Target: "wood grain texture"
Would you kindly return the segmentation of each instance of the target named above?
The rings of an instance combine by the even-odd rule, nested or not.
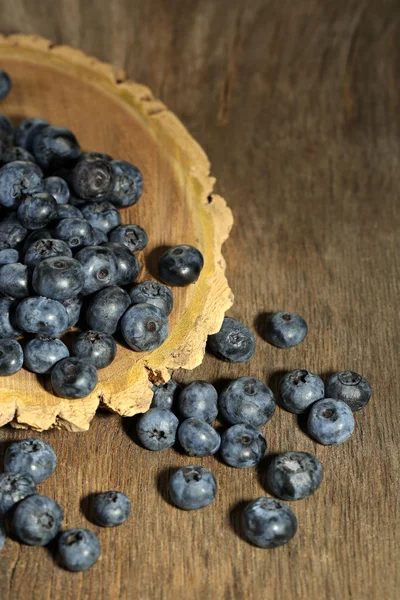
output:
[[[303,433],[295,417],[279,409],[265,431],[271,453],[292,449],[311,451],[322,460],[326,481],[314,497],[293,505],[299,522],[299,533],[289,545],[271,552],[251,547],[238,534],[239,512],[244,502],[264,494],[264,468],[236,471],[211,458],[198,461],[214,471],[220,488],[215,505],[193,514],[176,510],[164,499],[169,470],[192,461],[175,451],[153,454],[139,448],[132,436],[132,420],[103,414],[95,418],[89,432],[78,434],[52,431],[39,436],[55,446],[60,460],[55,475],[40,488],[66,507],[66,526],[88,525],[79,500],[98,490],[116,488],[127,492],[133,500],[133,515],[123,528],[99,531],[104,556],[89,573],[75,575],[59,570],[46,549],[27,548],[8,541],[0,562],[0,594],[5,600],[66,598],[75,600],[119,598],[153,600],[220,598],[225,600],[398,599],[400,586],[398,378],[399,332],[398,311],[400,263],[398,259],[400,164],[399,118],[400,18],[397,0],[309,0],[305,2],[266,0],[191,0],[60,1],[56,12],[50,0],[35,3],[19,0],[0,9],[2,32],[36,32],[58,43],[69,43],[127,70],[130,77],[147,85],[178,115],[207,152],[218,180],[218,189],[233,209],[236,224],[224,250],[236,303],[229,313],[253,328],[260,312],[283,309],[299,311],[308,321],[311,333],[302,345],[287,352],[274,349],[257,336],[258,350],[251,363],[235,366],[219,362],[209,356],[194,372],[175,374],[182,381],[201,378],[219,381],[248,373],[268,381],[275,391],[280,372],[303,366],[322,374],[350,367],[370,379],[374,396],[366,410],[356,415],[356,431],[350,440],[337,448],[321,448]],[[2,428],[2,444],[28,434]]]

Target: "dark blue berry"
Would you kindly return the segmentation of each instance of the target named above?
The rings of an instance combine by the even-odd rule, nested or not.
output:
[[[223,360],[230,362],[246,362],[253,356],[256,346],[254,337],[250,330],[237,320],[229,317],[225,317],[221,328],[219,332],[208,337],[208,349],[214,354]]]
[[[10,92],[12,88],[12,81],[9,75],[6,71],[2,70],[0,70],[0,100],[3,100]]]
[[[12,375],[20,370],[23,364],[23,352],[20,344],[15,339],[3,338],[0,341],[0,376],[7,376]]]
[[[68,318],[68,328],[76,325],[79,319],[82,305],[82,300],[80,296],[73,296],[73,297],[60,301],[60,302],[65,308],[67,312]]]
[[[0,551],[3,549],[6,541],[6,532],[5,527],[3,523],[0,523]]]
[[[138,437],[142,445],[149,450],[163,450],[172,447],[176,440],[176,435],[179,422],[176,416],[169,410],[157,408],[152,408],[139,417],[136,428]]]
[[[81,153],[78,141],[72,132],[65,128],[53,126],[47,126],[36,133],[33,142],[33,153],[38,164],[44,169],[57,169],[63,167],[67,167],[75,162],[79,157]]]
[[[77,197],[90,201],[103,200],[111,190],[113,185],[113,171],[110,160],[105,159],[92,156],[78,161],[71,174],[70,181],[73,191]]]
[[[4,457],[4,472],[19,473],[29,475],[36,484],[43,482],[51,476],[55,469],[57,464],[57,458],[52,446],[41,440],[36,438],[29,438],[11,443],[7,448]]]
[[[306,498],[311,495],[318,489],[322,482],[323,476],[323,472],[321,463],[314,455],[304,452],[289,451],[275,456],[271,461],[267,473],[267,485],[270,492],[282,499],[287,500],[297,500]]]
[[[79,161],[84,160],[91,158],[97,158],[105,160],[112,161],[112,157],[108,154],[100,152],[92,151],[81,154]]]
[[[79,333],[72,346],[71,355],[88,361],[94,365],[97,369],[101,369],[109,365],[115,358],[117,349],[116,344],[112,336],[106,333],[91,330],[85,332]]]
[[[49,125],[49,123],[43,119],[35,117],[23,120],[19,123],[15,129],[14,140],[16,145],[22,147],[32,153],[33,147],[33,143],[34,139],[41,129],[43,129]]]
[[[218,412],[217,403],[218,395],[213,385],[205,381],[198,380],[192,382],[184,388],[179,397],[179,408],[180,412],[185,419],[194,418],[210,423],[216,419]]]
[[[200,251],[194,247],[189,245],[180,245],[168,250],[160,259],[158,268],[161,279],[167,284],[173,286],[185,286],[197,281],[204,264],[204,260]]]
[[[14,249],[20,246],[26,237],[28,232],[20,223],[17,218],[16,213],[12,213],[0,221],[0,250]]]
[[[209,456],[215,454],[218,450],[221,443],[221,439],[219,433],[204,421],[194,418],[188,418],[181,423],[178,430],[178,438],[184,452],[190,456]]]
[[[14,136],[14,128],[9,118],[4,115],[0,115],[0,141],[4,142],[8,147],[12,144]]]
[[[113,253],[116,259],[118,272],[117,279],[117,285],[121,286],[133,283],[137,278],[140,272],[140,265],[137,258],[125,245],[113,242],[108,242],[103,245],[110,249]]]
[[[18,328],[16,318],[16,309],[18,305],[18,301],[12,298],[8,297],[0,297],[0,338],[15,338],[19,337],[22,333],[20,329]]]
[[[51,540],[55,538],[62,526],[63,518],[63,512],[59,505],[51,499],[46,496],[35,494],[24,499],[18,503],[14,511],[12,523],[14,532],[19,540],[27,545],[42,546],[47,545]]]
[[[160,408],[164,409],[171,410],[178,399],[181,390],[181,386],[177,383],[171,379],[164,385],[153,385],[152,389],[153,393],[153,397],[150,408]]]
[[[140,352],[145,352],[153,350],[161,346],[168,336],[168,318],[161,310],[154,306],[149,304],[137,304],[128,309],[122,318],[121,323],[121,330],[126,343],[134,350]]]
[[[117,263],[114,254],[109,248],[102,246],[87,246],[79,251],[75,257],[81,264],[83,268],[84,278],[84,283],[82,293],[85,296],[96,292],[103,288],[115,285],[117,280]]]
[[[14,264],[19,262],[19,253],[16,249],[12,248],[7,248],[0,250],[0,266],[2,266],[8,264]]]
[[[82,213],[77,207],[70,204],[64,204],[62,205],[58,204],[53,215],[53,221],[58,221],[66,219],[83,219]]]
[[[33,372],[40,374],[49,374],[56,363],[60,360],[69,356],[69,352],[67,346],[59,339],[40,336],[29,341],[24,348],[24,366]]]
[[[109,238],[110,242],[119,243],[124,245],[133,253],[141,251],[147,246],[148,238],[144,229],[138,225],[132,224],[121,225],[112,230],[109,234]]]
[[[63,205],[68,204],[70,196],[70,191],[67,182],[63,179],[54,175],[49,177],[45,178],[43,183],[44,187],[44,191],[51,195],[56,201],[57,205]]]
[[[126,521],[129,518],[131,510],[131,502],[125,494],[115,491],[109,491],[102,493],[96,494],[93,503],[93,513],[95,522],[99,525],[105,527],[111,527],[120,525]]]
[[[59,396],[65,398],[73,399],[86,397],[93,391],[97,384],[98,377],[96,368],[93,364],[86,360],[74,357],[70,357],[62,360],[57,363],[52,370],[51,375],[51,382],[54,392]]]
[[[31,162],[23,161],[15,161],[6,164],[0,170],[0,203],[7,208],[16,209],[24,198],[28,195],[36,194],[41,192],[43,188],[43,177],[42,172],[39,166]]]
[[[24,473],[7,472],[0,475],[0,517],[4,517],[10,510],[14,506],[20,501],[36,492],[36,487],[32,477]]]
[[[348,405],[353,412],[364,408],[371,398],[371,389],[370,385],[366,379],[357,373],[352,371],[344,371],[334,374],[328,381],[326,387],[326,394],[328,397],[343,401]]]
[[[306,322],[301,316],[295,313],[281,312],[277,312],[270,317],[266,326],[265,334],[267,341],[273,345],[282,349],[290,348],[295,346],[302,342],[307,335],[308,329]]]
[[[279,384],[279,391],[283,407],[290,412],[297,414],[305,413],[314,402],[324,397],[324,383],[318,376],[304,369],[297,369],[284,375]]]
[[[61,220],[57,223],[53,237],[65,241],[70,248],[75,251],[84,246],[88,246],[92,244],[93,236],[93,229],[89,222],[82,218],[66,218]]]
[[[312,406],[308,418],[308,432],[320,443],[326,445],[337,445],[342,443],[351,436],[354,430],[354,418],[351,410],[348,405],[340,400],[327,398],[317,401]]]
[[[81,211],[85,219],[87,219],[93,227],[101,230],[105,233],[107,233],[121,224],[121,216],[119,212],[110,202],[104,200],[87,204],[82,207]]]
[[[0,267],[0,293],[11,296],[15,298],[23,298],[29,296],[29,280],[28,267],[20,263],[15,263],[13,264],[8,264]]]
[[[126,291],[116,286],[111,286],[101,290],[91,297],[88,306],[86,314],[86,321],[90,328],[95,330],[104,332],[113,335],[117,330],[120,319],[130,305],[130,301],[129,296]]]
[[[57,257],[47,258],[40,262],[34,269],[32,279],[32,285],[37,294],[43,296],[57,300],[65,300],[80,293],[83,288],[85,280],[84,271],[79,261],[66,256],[55,256]]]
[[[293,537],[297,530],[297,521],[296,517],[290,508],[283,503],[270,498],[266,498],[262,497],[248,504],[244,510],[243,517],[243,529],[245,537],[253,544],[262,548],[275,548],[283,545],[289,542]]]
[[[61,564],[68,570],[74,572],[80,572],[85,571],[92,567],[98,560],[101,553],[100,544],[95,533],[87,529],[79,528],[75,528],[64,531],[58,539],[58,551]]]
[[[228,423],[233,424],[246,423],[255,427],[260,427],[268,422],[272,417],[275,411],[276,405],[272,391],[261,381],[255,378],[247,377],[240,377],[229,384],[221,394],[219,398],[218,405],[220,411],[222,415]]]
[[[167,315],[171,313],[173,306],[173,298],[171,290],[163,284],[153,281],[147,280],[134,285],[129,291],[130,298],[133,305],[143,303],[151,304],[157,307]]]
[[[128,162],[121,160],[112,160],[111,164],[113,172],[113,183],[112,188],[107,198],[111,203],[120,208],[130,206],[137,203],[141,196],[143,187],[142,174],[135,166]]]
[[[23,299],[19,304],[16,311],[16,318],[18,326],[23,330],[29,333],[36,333],[51,337],[56,337],[62,334],[68,328],[69,324],[68,314],[64,306],[59,301],[40,296]]]
[[[195,465],[190,465],[177,470],[172,476],[169,483],[169,491],[172,502],[181,509],[188,510],[194,510],[203,508],[209,505],[215,500],[217,489],[217,484],[214,475],[204,467]]]
[[[46,259],[57,257],[61,257],[72,258],[72,252],[68,245],[61,240],[44,238],[45,239],[39,239],[31,244],[25,252],[24,262],[29,268],[33,269]]]
[[[22,253],[25,254],[30,246],[39,240],[46,239],[53,239],[52,230],[49,228],[45,228],[41,229],[32,231],[25,237],[22,249]],[[27,230],[24,231],[27,233]],[[47,258],[47,256],[44,257]],[[0,226],[1,228],[1,223]]]
[[[106,233],[101,230],[97,228],[93,227],[93,238],[92,245],[95,246],[103,245],[103,244],[108,242],[108,238]]]
[[[1,163],[5,164],[16,161],[22,161],[35,162],[33,155],[25,149],[19,146],[11,146],[5,148],[1,155]]]
[[[265,453],[267,446],[266,440],[259,430],[252,426],[247,424],[236,424],[227,429],[222,435],[221,442],[221,455],[225,463],[233,467],[242,468],[254,466],[261,461]]]

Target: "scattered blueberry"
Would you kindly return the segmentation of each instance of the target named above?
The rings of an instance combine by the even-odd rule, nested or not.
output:
[[[14,132],[14,128],[9,118],[4,115],[0,115],[0,141],[4,142],[9,147],[13,142]]]
[[[54,198],[46,192],[42,192],[29,195],[22,199],[17,212],[18,219],[22,226],[29,230],[41,229],[45,227],[49,224],[53,217],[57,204]]]
[[[28,297],[30,292],[29,287],[29,278],[27,266],[20,263],[16,263],[12,264],[8,264],[0,267],[0,293],[8,295],[18,299]]]
[[[112,161],[112,157],[108,154],[100,152],[92,151],[81,154],[80,158],[78,159],[79,161],[84,160],[91,158],[97,158],[105,160]]]
[[[44,179],[44,191],[51,195],[56,201],[57,205],[64,205],[68,204],[70,196],[70,191],[67,182],[63,179],[59,177],[55,176],[51,176]]]
[[[12,81],[9,75],[6,71],[2,70],[0,70],[0,100],[3,100],[10,92],[12,88]]]
[[[245,536],[252,544],[262,548],[275,548],[283,545],[289,542],[293,537],[297,530],[297,520],[295,515],[288,506],[271,498],[267,498],[261,497],[247,505],[243,514],[243,528]]]
[[[64,306],[59,301],[40,296],[36,296],[23,299],[16,308],[16,318],[18,326],[26,332],[40,334],[51,337],[57,337],[63,333],[68,328],[69,324],[68,314]]]
[[[18,328],[16,320],[16,308],[18,304],[18,301],[12,298],[8,297],[0,297],[0,338],[18,338],[22,333],[20,329]]]
[[[100,493],[95,496],[93,503],[93,509],[94,519],[97,524],[104,527],[111,527],[120,525],[126,521],[129,518],[131,510],[131,502],[125,494],[117,491],[107,491],[109,492]]]
[[[215,420],[218,414],[218,410],[217,405],[218,395],[213,385],[205,381],[198,380],[192,382],[184,388],[179,397],[179,408],[180,412],[185,419],[194,418],[210,423]]]
[[[23,352],[19,343],[15,339],[3,338],[0,341],[0,376],[7,376],[12,375],[20,370],[23,364]]]
[[[173,298],[171,290],[166,286],[157,282],[147,280],[134,285],[129,291],[130,298],[133,305],[143,303],[152,304],[164,312],[167,316],[171,313],[173,306]]]
[[[61,257],[72,258],[72,252],[68,245],[61,240],[45,238],[37,240],[30,245],[26,251],[24,257],[24,262],[29,268],[33,269],[46,259],[56,257]]]
[[[113,337],[109,334],[91,330],[89,331],[79,333],[73,344],[72,348],[71,355],[88,361],[94,365],[97,369],[101,369],[109,365],[115,359],[117,348]]]
[[[130,305],[130,301],[128,293],[118,286],[111,286],[101,290],[91,297],[86,313],[86,320],[89,327],[94,330],[99,331],[113,335],[117,330],[120,319]]]
[[[50,541],[56,537],[62,526],[63,518],[63,511],[56,502],[44,495],[34,494],[20,501],[15,508],[12,521],[13,529],[19,540],[26,544],[31,545],[42,546],[47,545]]]
[[[117,265],[117,270],[118,272],[116,285],[121,286],[130,284],[136,280],[140,272],[140,265],[137,258],[125,245],[113,242],[108,242],[103,245],[110,249],[113,253],[116,259]]]
[[[348,405],[353,412],[364,408],[371,398],[371,389],[370,385],[366,379],[357,373],[352,371],[344,371],[334,374],[328,381],[326,387],[326,394],[328,397],[343,401]]]
[[[114,205],[121,208],[130,206],[137,203],[141,196],[143,187],[142,174],[135,166],[124,160],[112,160],[111,164],[113,172],[113,182],[112,189],[106,198]]]
[[[308,328],[304,319],[299,315],[295,313],[281,312],[277,312],[270,317],[266,326],[265,332],[267,341],[278,348],[284,349],[294,347],[303,341],[307,334]]]
[[[265,453],[267,446],[266,440],[259,430],[252,426],[247,424],[236,424],[227,429],[222,435],[220,452],[224,462],[233,467],[242,468],[254,466],[261,461]]]
[[[58,222],[55,228],[54,236],[56,239],[60,239],[66,242],[69,247],[74,251],[82,247],[91,245],[93,237],[93,229],[89,222],[82,218],[65,218]]]
[[[73,164],[79,157],[81,153],[79,145],[73,133],[67,129],[55,126],[48,126],[37,131],[33,141],[33,153],[37,162],[42,169],[55,169]]]
[[[147,246],[148,240],[147,234],[143,228],[135,224],[128,224],[126,225],[120,225],[114,229],[109,234],[109,238],[110,242],[119,243],[124,245],[133,253],[139,252]]]
[[[53,239],[52,231],[49,227],[45,228],[31,231],[27,236],[28,231],[24,228],[25,234],[23,241],[22,253],[25,254],[30,246],[39,240],[48,239]],[[1,222],[0,227],[1,229]],[[47,256],[44,257],[47,258]]]
[[[272,417],[275,411],[276,405],[272,391],[261,381],[255,378],[247,377],[241,377],[229,383],[218,399],[218,408],[222,415],[228,423],[233,424],[246,423],[255,427],[260,427],[268,422]]]
[[[115,285],[117,280],[117,262],[113,253],[109,248],[102,246],[87,246],[79,251],[75,257],[81,264],[83,268],[84,282],[82,293],[85,296],[96,292],[103,288]]]
[[[113,185],[113,169],[109,160],[92,156],[80,160],[74,168],[71,175],[70,180],[73,191],[77,197],[87,200],[95,201],[104,199],[111,190]]]
[[[219,332],[208,337],[208,347],[211,352],[223,360],[230,362],[246,362],[253,356],[256,347],[255,342],[255,338],[248,328],[238,321],[229,317],[225,317],[221,328]]]
[[[49,374],[56,363],[64,358],[69,357],[69,352],[67,347],[60,339],[42,336],[40,336],[27,342],[27,343],[24,349],[24,366],[33,372],[40,374]]]
[[[1,163],[5,164],[16,161],[22,161],[35,162],[33,155],[25,149],[19,146],[9,146],[11,147],[6,147],[1,156]]]
[[[285,500],[297,500],[306,498],[314,493],[320,486],[322,482],[323,474],[322,466],[318,458],[311,454],[304,452],[289,451],[278,455],[273,458],[268,468],[267,475],[267,484],[270,491],[275,495]]]
[[[16,249],[12,248],[6,248],[0,250],[0,266],[2,266],[8,264],[14,264],[18,262],[19,262],[19,253]]]
[[[19,204],[26,196],[41,192],[43,188],[43,177],[42,172],[39,166],[33,163],[25,161],[15,161],[5,164],[0,170],[0,204],[8,208],[14,209],[18,208]]]
[[[63,398],[74,399],[86,397],[93,391],[97,384],[98,377],[96,369],[94,365],[86,360],[74,357],[71,357],[60,360],[53,368],[51,374],[51,382],[54,392],[59,396]]]
[[[136,429],[140,441],[143,446],[150,450],[163,450],[171,447],[175,444],[177,430],[179,422],[176,416],[169,410],[157,408],[151,408],[139,418]]]
[[[178,438],[184,452],[190,456],[209,456],[215,454],[218,450],[221,443],[221,439],[219,433],[204,421],[194,418],[188,418],[181,423],[178,430]]]
[[[24,120],[19,123],[15,129],[14,140],[16,145],[22,147],[32,153],[34,139],[41,129],[43,129],[49,125],[49,123],[43,119],[37,117],[33,117]]]
[[[65,256],[55,256],[57,257],[47,258],[43,260],[35,267],[32,278],[32,286],[38,295],[57,300],[65,300],[78,294],[83,290],[85,279],[84,271],[79,261]]]
[[[327,398],[317,401],[312,406],[308,418],[308,431],[319,443],[326,445],[337,445],[342,443],[354,432],[354,418],[350,408],[344,401]]]
[[[152,389],[153,393],[153,397],[150,408],[159,408],[163,409],[172,410],[179,396],[181,390],[181,386],[173,380],[171,378],[166,384],[162,385],[153,385]]]
[[[161,310],[154,306],[149,304],[137,304],[127,310],[121,320],[121,330],[126,343],[134,350],[140,352],[144,352],[153,350],[161,346],[168,336],[168,318]]]
[[[81,528],[75,528],[64,531],[58,538],[58,551],[62,565],[71,572],[80,572],[85,571],[92,567],[98,560],[101,553],[99,541],[95,533],[87,529]]]
[[[297,414],[305,413],[314,402],[324,397],[324,383],[320,377],[304,369],[297,369],[284,375],[279,384],[279,391],[283,407],[290,412]]]
[[[172,476],[169,483],[169,491],[171,499],[175,505],[184,510],[194,510],[203,508],[209,505],[215,500],[217,489],[217,484],[214,475],[204,467],[195,465],[191,465],[178,469]]]
[[[94,202],[86,204],[82,207],[81,211],[85,219],[87,219],[93,227],[101,230],[106,234],[121,224],[121,217],[120,212],[109,202],[104,200],[102,201]]]
[[[168,250],[160,259],[158,268],[161,279],[168,285],[177,286],[185,286],[197,281],[204,264],[203,256],[199,250],[190,245],[179,245]]]
[[[19,473],[29,475],[36,484],[41,483],[50,477],[56,468],[57,460],[56,455],[52,447],[42,440],[35,438],[28,438],[26,439],[14,442],[6,449],[4,457],[4,471],[10,473]]]
[[[26,237],[28,232],[19,222],[15,213],[11,213],[0,221],[0,250],[14,249],[20,246]]]
[[[32,477],[24,473],[18,473],[8,472],[6,473],[0,474],[0,517],[4,517],[18,502],[31,495],[36,493],[36,487]]]

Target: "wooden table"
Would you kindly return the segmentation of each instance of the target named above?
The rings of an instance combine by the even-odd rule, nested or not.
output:
[[[398,331],[399,265],[398,256],[400,167],[400,61],[398,0],[198,0],[97,1],[75,0],[31,2],[24,0],[0,8],[1,32],[39,33],[58,43],[70,44],[126,69],[131,77],[148,85],[179,116],[210,155],[220,191],[234,211],[236,225],[224,250],[236,302],[230,314],[255,329],[262,312],[280,309],[298,311],[308,320],[310,332],[304,344],[287,352],[275,349],[257,337],[257,354],[248,364],[228,365],[208,356],[193,373],[175,373],[180,382],[201,378],[222,383],[227,379],[250,374],[268,382],[275,391],[281,372],[302,366],[324,375],[347,368],[361,372],[373,384],[373,398],[366,411],[356,414],[356,431],[350,440],[335,449],[318,446],[304,433],[295,416],[280,409],[265,430],[271,452],[295,449],[314,452],[324,464],[325,482],[315,496],[293,505],[299,524],[298,534],[288,546],[272,551],[254,548],[240,538],[239,519],[243,503],[264,494],[264,469],[233,470],[213,458],[196,461],[214,470],[220,491],[213,507],[188,514],[169,505],[165,487],[172,469],[193,461],[175,451],[150,454],[132,440],[132,420],[100,413],[87,433],[77,434],[55,431],[36,435],[54,445],[60,463],[54,476],[39,488],[65,507],[66,526],[93,526],[86,520],[88,495],[100,490],[123,489],[134,504],[129,523],[117,529],[101,530],[102,560],[86,574],[70,574],[58,568],[47,549],[24,547],[9,540],[0,556],[0,596],[2,600],[67,598],[76,600],[242,599],[328,600],[396,599],[400,596],[399,525]],[[10,440],[27,437],[29,432],[1,429],[1,451]]]

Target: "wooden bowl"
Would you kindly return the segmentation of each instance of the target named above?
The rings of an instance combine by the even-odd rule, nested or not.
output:
[[[139,223],[149,234],[149,245],[142,258],[143,268],[140,279],[154,278],[158,258],[162,249],[180,243],[192,244],[201,250],[206,262],[198,282],[185,288],[173,288],[175,305],[170,320],[170,336],[160,348],[150,353],[136,353],[119,344],[116,360],[107,368],[99,371],[99,382],[92,395],[80,400],[66,400],[53,395],[49,377],[39,377],[23,368],[17,375],[0,378],[0,426],[10,422],[14,427],[29,427],[39,430],[61,427],[74,431],[86,430],[99,405],[123,415],[130,416],[147,409],[151,400],[153,383],[163,383],[169,379],[171,370],[179,368],[192,369],[202,362],[207,336],[219,330],[226,310],[231,306],[233,298],[225,276],[225,263],[221,253],[221,246],[228,236],[233,222],[232,215],[223,198],[213,194],[214,179],[209,176],[210,164],[204,152],[173,113],[161,102],[155,99],[148,88],[125,79],[124,73],[68,47],[55,47],[42,37],[18,35],[0,38],[0,65],[13,77],[13,89],[8,98],[2,102],[0,110],[15,122],[30,116],[43,117],[53,124],[64,126],[74,131],[83,149],[101,151],[132,162],[143,172],[144,194],[137,205],[122,211],[123,223]]]

